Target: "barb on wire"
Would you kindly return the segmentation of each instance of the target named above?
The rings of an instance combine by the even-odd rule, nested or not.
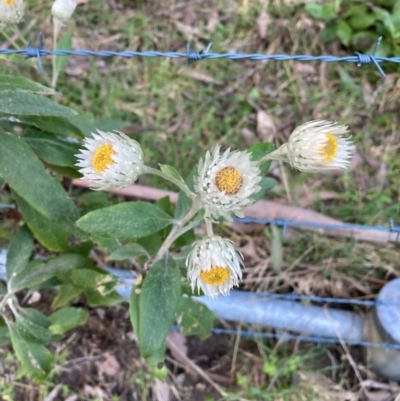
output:
[[[31,46],[31,42],[29,42],[25,50],[26,50],[26,54],[24,58],[24,59],[33,58],[37,58],[38,67],[40,72],[40,73],[44,73],[43,68],[41,60],[41,53],[43,49],[44,45],[44,40],[43,35],[40,31],[39,36],[39,47],[35,47]]]
[[[381,37],[376,44],[372,54],[365,54],[358,52],[351,56],[340,57],[328,55],[313,56],[309,55],[297,55],[275,54],[270,55],[262,54],[228,53],[209,53],[212,43],[210,43],[205,50],[198,52],[190,50],[190,45],[187,46],[187,52],[178,52],[144,51],[110,51],[106,50],[102,51],[82,50],[48,50],[43,48],[43,37],[40,33],[39,38],[39,47],[35,48],[28,44],[27,48],[18,50],[5,48],[0,50],[0,55],[20,54],[27,58],[36,57],[38,60],[39,70],[43,70],[41,61],[41,57],[50,55],[63,56],[86,56],[109,57],[122,57],[126,58],[141,57],[148,57],[185,58],[187,62],[207,59],[254,60],[264,60],[287,61],[291,60],[303,62],[317,61],[322,62],[343,62],[355,64],[359,66],[371,64],[374,64],[382,76],[386,76],[380,63],[387,62],[400,64],[400,57],[386,57],[376,56],[376,52],[381,42]]]
[[[375,55],[382,41],[382,37],[379,37],[377,41],[373,50],[372,54],[362,54],[358,52],[354,52],[359,57],[359,61],[357,65],[357,66],[361,67],[360,66],[373,63],[384,78],[386,76],[382,68],[377,60]]]

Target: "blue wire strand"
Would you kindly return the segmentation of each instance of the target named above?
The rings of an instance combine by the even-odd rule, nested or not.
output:
[[[205,50],[199,52],[191,50],[188,43],[186,53],[178,52],[144,51],[111,51],[105,50],[101,51],[83,50],[48,50],[43,48],[43,35],[39,34],[39,47],[33,47],[30,42],[25,49],[0,49],[0,54],[7,55],[15,54],[24,56],[24,58],[37,58],[38,62],[39,70],[43,72],[41,57],[54,55],[59,56],[86,56],[131,58],[136,57],[148,57],[152,58],[159,57],[178,59],[184,58],[188,62],[208,59],[253,60],[295,61],[308,62],[314,61],[325,62],[339,62],[352,63],[358,66],[373,64],[378,70],[383,77],[386,76],[380,64],[385,62],[399,64],[400,62],[400,57],[383,57],[375,55],[383,38],[379,38],[372,54],[364,54],[357,52],[351,56],[340,57],[329,55],[311,56],[313,55],[297,55],[275,54],[271,55],[252,53],[254,54],[236,53],[209,53],[212,43],[209,43]]]

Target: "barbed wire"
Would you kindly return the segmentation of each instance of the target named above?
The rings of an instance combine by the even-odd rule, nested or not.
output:
[[[313,61],[324,62],[339,62],[352,63],[358,66],[373,64],[384,78],[386,76],[380,64],[385,62],[390,63],[400,64],[400,57],[388,57],[376,56],[376,53],[382,41],[382,37],[379,38],[371,54],[364,54],[360,52],[356,52],[352,55],[340,57],[329,55],[322,55],[318,56],[306,55],[268,54],[248,53],[210,53],[212,42],[202,51],[192,51],[189,43],[185,52],[175,52],[171,51],[167,52],[157,51],[117,51],[103,50],[99,51],[87,50],[54,50],[44,49],[44,43],[43,36],[40,32],[39,37],[39,47],[34,47],[30,41],[25,49],[0,49],[0,55],[12,55],[14,54],[24,56],[24,59],[33,58],[37,59],[39,69],[43,74],[43,68],[41,58],[44,56],[84,56],[107,57],[121,57],[125,58],[142,57],[147,57],[154,58],[161,57],[177,59],[186,59],[188,64],[192,61],[208,60],[213,59],[248,60],[264,61],[268,60],[281,61],[292,61],[309,62]]]
[[[282,333],[261,332],[250,330],[246,330],[238,329],[240,330],[217,328],[215,328],[211,331],[216,334],[239,335],[244,337],[265,338],[283,340],[293,340],[305,342],[313,342],[319,345],[324,343],[333,344],[344,344],[357,346],[370,347],[389,349],[400,349],[400,344],[390,343],[380,343],[374,342],[343,339],[335,338],[331,337],[311,336],[290,334],[286,332]]]
[[[380,226],[364,225],[347,223],[329,224],[329,223],[301,221],[281,219],[273,219],[251,218],[234,218],[234,222],[245,223],[255,223],[265,225],[275,225],[283,228],[283,236],[285,236],[288,227],[298,227],[327,229],[338,230],[347,230],[351,231],[360,230],[365,230],[367,231],[372,230],[386,232],[389,234],[396,234],[396,241],[400,240],[400,226],[396,226],[393,219],[389,219],[389,226]]]

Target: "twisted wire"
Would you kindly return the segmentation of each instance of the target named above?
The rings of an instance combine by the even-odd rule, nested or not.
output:
[[[309,62],[313,61],[326,62],[339,62],[352,63],[358,66],[373,64],[384,78],[385,74],[380,64],[385,63],[400,64],[400,57],[389,57],[375,56],[381,42],[382,38],[379,38],[372,53],[367,55],[356,51],[354,55],[341,57],[329,55],[322,55],[318,56],[306,55],[271,54],[221,53],[209,53],[212,43],[207,46],[205,50],[199,52],[191,50],[189,43],[186,52],[138,51],[116,51],[104,50],[100,51],[86,50],[49,50],[43,48],[43,35],[39,34],[39,47],[33,47],[30,42],[25,49],[0,49],[0,55],[8,55],[15,54],[23,56],[26,58],[37,58],[38,62],[39,70],[43,72],[41,57],[46,56],[82,56],[105,57],[121,57],[125,58],[142,57],[148,57],[152,58],[161,57],[176,59],[186,59],[188,64],[192,61],[223,59],[238,60],[248,60],[263,61],[267,60],[282,61],[292,61]]]

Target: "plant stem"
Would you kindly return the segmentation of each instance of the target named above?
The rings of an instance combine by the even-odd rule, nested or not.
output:
[[[0,314],[2,310],[6,304],[13,295],[13,293],[7,293],[3,298],[1,302],[0,303]]]
[[[288,161],[288,156],[287,158],[288,153],[287,148],[287,143],[286,143],[282,145],[278,148],[278,149],[272,152],[267,154],[263,157],[257,161],[257,165],[259,166],[268,160],[279,160]]]
[[[52,55],[52,81],[51,86],[54,90],[57,84],[58,74],[56,70],[56,55]],[[57,39],[59,30],[59,26],[58,26],[56,21],[53,19],[53,49],[57,51]]]
[[[192,192],[184,182],[161,171],[147,166],[145,168],[145,173],[153,174],[161,177],[173,183],[174,184],[184,192],[189,198],[193,200],[196,198],[196,194]]]
[[[162,245],[156,255],[154,259],[153,263],[157,262],[169,249],[173,243],[183,232],[187,231],[185,226],[196,214],[200,210],[200,205],[196,198],[193,200],[192,206],[190,210],[186,216],[176,222]]]
[[[15,48],[16,49],[18,50],[20,48],[15,40],[7,34],[5,29],[2,29],[1,31],[2,35],[6,38],[6,40],[12,44]]]

